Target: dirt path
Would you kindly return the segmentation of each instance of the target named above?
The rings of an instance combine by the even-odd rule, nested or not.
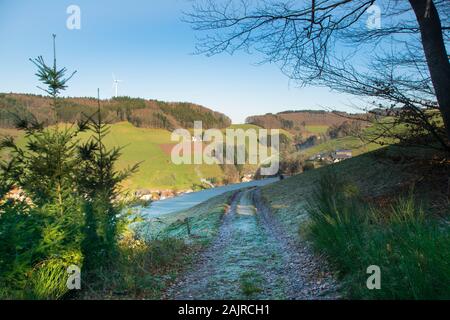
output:
[[[310,253],[306,246],[300,246],[287,236],[282,229],[271,216],[269,210],[264,206],[258,189],[250,189],[239,193],[233,200],[229,212],[224,218],[217,237],[209,247],[199,256],[197,261],[180,279],[169,288],[166,295],[168,299],[305,299],[330,298],[334,297],[335,285],[331,278],[321,270],[319,263]]]

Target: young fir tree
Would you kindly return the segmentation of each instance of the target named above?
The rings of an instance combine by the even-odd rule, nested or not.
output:
[[[10,147],[13,167],[2,173],[7,173],[16,186],[21,189],[32,204],[22,208],[10,210],[10,226],[4,229],[12,234],[15,240],[8,243],[9,252],[17,257],[5,268],[14,275],[25,274],[26,279],[18,282],[22,292],[28,292],[25,297],[46,298],[60,298],[67,290],[64,280],[67,276],[66,267],[72,264],[82,265],[81,242],[83,237],[81,226],[82,218],[81,199],[77,192],[77,178],[79,170],[79,164],[77,160],[77,135],[86,128],[83,124],[69,126],[49,125],[53,123],[40,123],[32,114],[25,117],[17,117],[16,125],[18,129],[24,130],[27,143],[25,148],[18,147],[11,138],[3,139],[1,147]],[[52,66],[47,65],[42,56],[31,60],[38,68],[36,75],[45,86],[43,90],[52,98],[52,109],[56,120],[58,110],[59,94],[67,88],[67,83],[75,72],[66,77],[67,69],[57,69],[56,56],[55,35],[53,35],[54,60]],[[14,231],[21,230],[23,225],[27,226],[26,230],[33,231],[14,235]]]
[[[108,149],[105,144],[104,139],[109,134],[110,128],[108,124],[103,118],[100,106],[100,98],[98,93],[98,108],[96,113],[87,118],[86,125],[91,135],[89,140],[78,147],[81,170],[78,179],[78,184],[84,200],[85,224],[85,238],[83,242],[83,249],[85,260],[85,266],[88,271],[98,272],[98,268],[109,268],[110,264],[116,256],[117,218],[120,213],[121,207],[119,199],[120,189],[120,183],[138,169],[139,163],[122,171],[115,170],[115,165],[121,154],[121,148]]]
[[[115,171],[115,163],[120,155],[120,148],[108,150],[104,142],[109,129],[102,117],[99,100],[97,112],[79,123],[71,125],[58,125],[59,94],[67,88],[67,82],[76,72],[66,77],[67,68],[57,69],[56,58],[55,35],[53,35],[54,60],[52,66],[47,65],[42,56],[31,60],[38,68],[36,75],[45,86],[43,90],[52,98],[53,122],[41,123],[33,116],[17,117],[17,128],[25,130],[27,143],[25,148],[18,147],[12,138],[6,138],[1,142],[0,147],[12,149],[10,153],[12,159],[8,162],[0,161],[0,279],[4,284],[0,290],[0,297],[47,298],[58,298],[67,292],[66,282],[68,266],[74,264],[82,267],[82,274],[91,274],[108,265],[114,257],[117,232],[117,217],[120,212],[119,199],[119,183],[137,169],[137,165],[123,171]],[[14,205],[2,199],[14,186],[20,187],[32,203],[22,202]],[[77,136],[83,131],[89,131],[92,136],[83,144]]]

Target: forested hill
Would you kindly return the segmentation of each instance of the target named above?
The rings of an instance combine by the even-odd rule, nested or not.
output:
[[[276,114],[268,113],[270,114],[250,116],[246,119],[246,123],[257,125],[261,127],[269,129],[274,128],[282,128],[291,131],[301,131],[308,126],[320,126],[329,127],[333,125],[340,125],[344,122],[352,119],[361,119],[367,115],[361,114],[351,114],[343,112],[334,111],[312,110],[299,110],[297,111],[284,111]]]
[[[231,120],[225,115],[196,104],[184,102],[165,102],[154,100],[146,100],[138,98],[119,97],[108,100],[100,100],[101,108],[106,118],[111,123],[127,121],[138,127],[171,129],[180,128],[192,128],[194,121],[202,120],[204,128],[225,128],[231,124]],[[24,116],[32,114],[40,121],[47,121],[48,125],[58,122],[72,123],[80,119],[83,114],[89,115],[94,113],[97,109],[97,100],[93,98],[60,98],[56,116],[52,110],[50,99],[39,95],[6,93],[0,93],[0,127],[7,128],[13,127],[16,115]]]

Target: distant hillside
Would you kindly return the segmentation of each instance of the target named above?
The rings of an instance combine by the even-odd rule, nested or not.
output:
[[[171,129],[182,127],[192,128],[194,120],[202,120],[204,128],[225,128],[231,124],[231,120],[225,115],[196,104],[184,102],[165,102],[154,100],[146,100],[138,98],[119,97],[108,100],[101,100],[101,107],[108,121],[113,123],[127,121],[138,127],[151,128]],[[87,115],[94,113],[97,107],[97,102],[95,98],[60,98],[56,117],[50,105],[51,101],[48,97],[26,94],[0,93],[0,128],[13,128],[15,115],[28,116],[33,115],[40,121],[45,121],[49,124],[60,122],[71,123],[79,120],[83,113]]]
[[[275,114],[270,114],[250,116],[246,119],[246,123],[257,125],[261,127],[269,129],[272,128],[281,128],[293,132],[297,131],[300,132],[308,132],[314,134],[325,132],[327,128],[333,125],[339,125],[352,118],[357,119],[365,116],[346,113],[345,112],[314,110],[299,110],[297,111],[286,111]]]
[[[164,129],[142,128],[138,128],[127,122],[118,122],[110,126],[110,132],[105,138],[105,143],[108,148],[117,147],[123,147],[122,154],[117,163],[117,169],[123,169],[131,165],[142,162],[138,171],[125,181],[124,185],[128,188],[133,191],[145,189],[152,190],[185,190],[201,184],[201,179],[215,179],[216,182],[223,182],[225,175],[220,166],[216,164],[210,165],[205,164],[195,165],[175,165],[171,160],[171,156],[170,151],[176,142],[171,141],[171,135],[170,131]],[[21,147],[25,147],[27,142],[24,132],[14,129],[0,128],[0,139],[4,136],[13,136],[17,144]],[[81,140],[86,140],[90,137],[90,133],[84,133],[80,135]],[[0,157],[8,155],[3,150],[0,150]]]

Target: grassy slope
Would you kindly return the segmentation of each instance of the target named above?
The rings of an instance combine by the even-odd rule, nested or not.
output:
[[[361,195],[368,198],[376,198],[392,192],[391,196],[397,194],[398,190],[406,191],[418,180],[422,180],[421,176],[431,168],[418,169],[418,165],[415,161],[422,159],[429,159],[431,150],[416,148],[400,148],[393,145],[386,147],[381,147],[377,144],[373,151],[365,153],[360,148],[356,151],[362,154],[336,164],[313,170],[308,171],[285,180],[263,187],[263,194],[280,220],[285,222],[286,226],[294,233],[298,231],[299,223],[305,216],[305,207],[321,174],[330,167],[337,172],[338,176],[344,177],[356,185]],[[433,191],[425,186],[421,189],[420,200],[430,198]]]
[[[327,129],[328,131],[329,126],[325,125],[306,125],[306,128],[307,132],[314,134],[326,133]]]
[[[379,121],[381,123],[374,123],[363,129],[359,136],[348,136],[341,138],[330,140],[302,151],[300,152],[307,157],[320,153],[325,153],[334,151],[340,149],[349,149],[353,151],[353,156],[356,156],[382,148],[381,142],[384,145],[391,145],[397,143],[393,138],[386,138],[380,137],[380,134],[384,132],[389,127],[389,123],[393,120],[391,118],[387,117]],[[406,128],[403,126],[397,126],[391,129],[394,133],[399,134],[406,133]],[[377,140],[377,144],[369,141]],[[437,120],[439,124],[439,119],[437,119]]]
[[[355,156],[378,149],[381,147],[379,144],[371,143],[367,144],[361,141],[358,137],[348,136],[347,137],[336,139],[330,140],[324,143],[314,146],[303,151],[302,152],[305,156],[309,157],[317,153],[330,152],[340,149],[348,149],[353,150],[353,156]]]
[[[416,234],[406,227],[397,232],[390,233],[395,224],[380,225],[377,233],[363,233],[367,238],[367,245],[372,251],[351,262],[346,261],[354,267],[350,271],[342,269],[342,262],[336,269],[345,275],[344,282],[350,296],[358,298],[420,298],[433,297],[441,291],[432,292],[433,283],[445,281],[446,277],[436,271],[436,280],[429,272],[435,268],[444,268],[443,256],[435,246],[450,247],[445,237],[427,233],[425,224],[419,226]],[[439,167],[421,167],[420,160],[430,155],[422,150],[412,149],[400,149],[394,145],[370,153],[364,154],[331,166],[338,176],[344,178],[355,188],[351,190],[360,196],[364,204],[381,206],[379,217],[390,217],[395,199],[406,196],[414,186],[415,204],[422,207],[429,222],[436,220],[444,222],[450,220],[448,203],[442,193],[446,186],[445,172],[439,173]],[[308,207],[317,205],[312,196],[316,189],[321,175],[331,167],[326,167],[306,172],[263,188],[263,196],[277,218],[291,235],[309,234]],[[366,267],[371,264],[381,265],[385,278],[391,286],[378,292],[369,292],[365,287]],[[365,243],[349,243],[343,245],[330,257],[334,261],[345,260],[342,248],[361,245]],[[343,237],[351,238],[354,232],[347,230]],[[371,213],[361,209],[358,213],[369,217]],[[386,247],[395,249],[394,254],[386,253]],[[424,249],[422,260],[413,254],[417,255]],[[439,239],[440,244],[433,245],[433,239]],[[421,267],[427,275],[420,276]],[[431,218],[439,216],[444,220]],[[315,242],[322,239],[312,238]],[[385,266],[383,259],[388,259]],[[369,225],[363,227],[371,230]],[[421,209],[415,209],[417,214]],[[394,259],[399,259],[396,264]]]
[[[122,151],[122,155],[118,162],[119,169],[124,168],[135,163],[142,162],[139,171],[126,182],[126,187],[132,190],[141,189],[186,189],[191,188],[193,184],[200,184],[200,178],[208,179],[214,177],[220,180],[224,177],[222,169],[217,165],[174,165],[170,159],[170,155],[166,153],[161,149],[160,145],[166,144],[175,144],[170,139],[171,134],[168,130],[160,129],[138,128],[127,122],[119,122],[111,125],[111,132],[106,138],[106,143],[108,147],[125,147]],[[23,136],[23,133],[14,129],[6,129],[0,128],[0,137],[8,135],[15,137],[19,146],[25,146],[26,141]],[[254,129],[257,131],[261,128],[254,125],[239,124],[228,127],[232,129]],[[255,172],[258,166],[245,164],[246,171],[251,172]],[[291,135],[285,131],[279,130],[289,136]],[[85,139],[87,135],[81,136]]]
[[[328,167],[326,167],[315,170],[311,170],[274,184],[269,185],[263,188],[263,194],[268,203],[272,208],[274,213],[283,223],[291,233],[296,234],[300,228],[300,223],[306,216],[306,207],[320,176]],[[376,153],[367,153],[331,166],[341,175],[350,177],[358,186],[362,193],[369,193],[373,196],[384,193],[390,188],[406,181],[414,178],[414,175],[405,173],[402,166],[392,166],[385,163],[377,158]]]
[[[107,145],[111,146],[125,146],[122,156],[119,162],[119,167],[125,167],[137,162],[144,161],[141,165],[139,172],[130,179],[128,185],[131,189],[148,188],[164,188],[171,189],[175,187],[180,188],[189,188],[195,183],[200,183],[200,178],[221,177],[222,173],[219,167],[214,165],[176,165],[172,163],[170,156],[161,149],[160,145],[174,143],[170,139],[170,131],[159,129],[148,129],[135,127],[128,123],[120,123],[111,126],[111,133],[107,138]]]
[[[170,135],[169,131],[161,129],[156,129],[138,128],[127,122],[122,122],[111,125],[111,132],[106,138],[106,143],[108,147],[116,147],[123,146],[122,155],[118,163],[119,168],[124,168],[135,163],[143,161],[138,172],[126,182],[126,187],[133,190],[143,188],[174,189],[172,188],[184,189],[191,188],[193,184],[199,184],[201,178],[217,177],[221,178],[223,174],[219,166],[215,165],[174,165],[171,160],[169,155],[164,152],[159,145],[164,144],[171,144]],[[16,137],[19,145],[24,146],[25,140],[22,134],[16,130],[10,129],[0,129],[0,135],[12,135]],[[81,136],[85,139],[88,135]]]
[[[377,143],[368,143],[355,136],[348,136],[343,138],[333,139],[328,141],[324,143],[314,146],[303,151],[300,153],[308,157],[309,157],[315,154],[327,152],[331,152],[340,149],[349,149],[353,151],[353,156],[356,156],[379,149],[381,145]],[[368,138],[366,140],[371,140],[370,138],[375,136],[379,129],[376,124],[369,127],[365,128],[361,135],[362,137],[366,136]],[[389,144],[387,141],[383,141]]]

